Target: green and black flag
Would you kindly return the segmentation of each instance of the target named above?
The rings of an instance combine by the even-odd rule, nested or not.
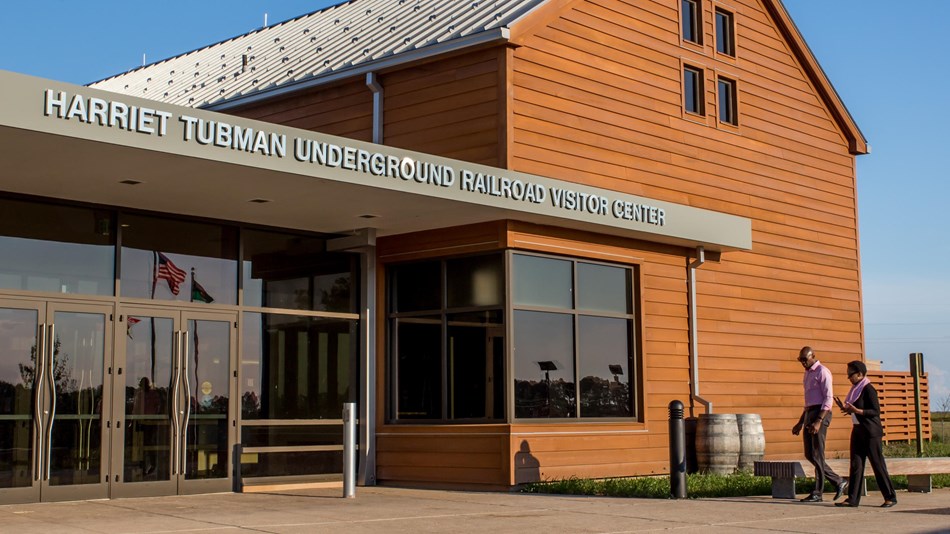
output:
[[[194,270],[191,271],[191,302],[197,302],[212,303],[214,299],[196,280],[194,274]]]

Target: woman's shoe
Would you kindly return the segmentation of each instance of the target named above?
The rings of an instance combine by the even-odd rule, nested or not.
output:
[[[883,503],[880,507],[885,508],[893,507],[897,504],[897,500],[888,500]]]

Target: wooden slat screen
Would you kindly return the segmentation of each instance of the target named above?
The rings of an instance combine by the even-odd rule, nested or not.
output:
[[[881,417],[885,432],[884,442],[916,440],[916,419],[914,397],[914,382],[913,377],[909,372],[891,371],[869,371],[867,376],[878,392],[882,413]],[[921,379],[921,384],[922,434],[924,439],[931,439],[931,424],[928,379],[926,373]]]

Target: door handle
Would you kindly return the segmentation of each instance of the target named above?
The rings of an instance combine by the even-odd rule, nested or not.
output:
[[[172,410],[173,431],[172,434],[172,455],[173,459],[172,466],[172,475],[177,475],[179,471],[179,462],[180,456],[178,451],[180,443],[180,421],[179,417],[180,403],[179,395],[180,391],[181,365],[181,331],[176,331],[174,348],[173,361],[175,369],[175,373],[173,381]]]
[[[54,373],[55,365],[54,357],[55,347],[55,324],[50,322],[49,329],[49,336],[47,344],[47,350],[49,366],[46,371],[47,378],[50,388],[51,410],[47,423],[46,440],[45,471],[45,476],[44,480],[48,481],[50,479],[51,467],[51,451],[52,433],[56,411],[56,389]]]
[[[42,451],[44,447],[43,432],[45,428],[45,418],[42,411],[43,383],[45,379],[46,342],[47,326],[45,322],[39,326],[36,355],[42,355],[35,358],[34,381],[34,404],[35,416],[33,421],[34,427],[34,480],[39,481],[43,470],[43,456]]]
[[[189,375],[187,366],[189,357],[188,346],[188,339],[189,331],[185,330],[182,339],[181,348],[182,346],[182,365],[181,367],[184,378],[185,388],[184,394],[185,406],[185,412],[184,419],[182,423],[182,437],[180,450],[181,456],[181,474],[185,474],[186,464],[188,426],[190,419],[191,412],[190,383]]]

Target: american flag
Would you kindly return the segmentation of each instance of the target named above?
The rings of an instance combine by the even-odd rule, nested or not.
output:
[[[166,281],[172,294],[178,295],[180,290],[180,284],[184,282],[186,278],[186,272],[174,265],[174,263],[162,253],[158,251],[158,266],[156,274],[156,279],[162,279]]]

